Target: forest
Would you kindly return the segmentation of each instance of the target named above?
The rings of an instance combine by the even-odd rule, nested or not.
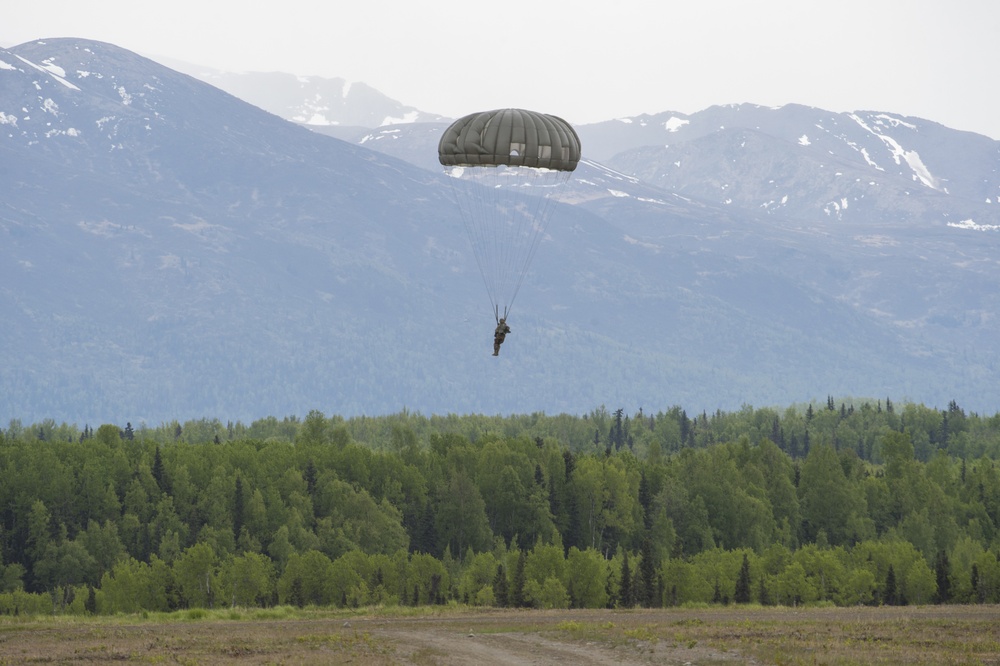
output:
[[[907,402],[831,398],[817,403],[690,415],[680,407],[654,413],[601,407],[583,415],[422,415],[409,412],[347,419],[313,410],[304,417],[269,417],[247,424],[204,419],[181,423],[76,425],[11,421],[0,435],[0,614],[106,614],[230,607],[466,604],[476,606],[559,608],[661,607],[697,604],[872,605],[1000,603],[1000,416],[968,413],[953,401],[945,410]]]

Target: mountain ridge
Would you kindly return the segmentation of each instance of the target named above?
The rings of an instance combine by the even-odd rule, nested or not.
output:
[[[0,52],[0,155],[6,177],[0,185],[0,304],[10,316],[0,336],[0,417],[138,423],[206,416],[239,420],[318,410],[347,415],[411,410],[435,413],[584,412],[603,404],[658,410],[679,404],[692,411],[793,403],[835,395],[870,395],[987,409],[997,403],[995,321],[998,279],[995,234],[954,227],[930,204],[892,219],[803,216],[788,207],[755,207],[760,185],[739,206],[683,180],[636,176],[628,150],[599,161],[588,157],[588,127],[580,128],[585,158],[554,214],[511,321],[514,330],[498,359],[490,358],[492,322],[477,269],[432,148],[439,121],[365,128],[351,142],[319,134],[133,53],[95,41],[67,39],[34,42]],[[756,154],[801,156],[788,141],[766,140]],[[951,130],[931,126],[931,141],[945,146]],[[723,134],[719,149],[736,150],[738,134]],[[649,158],[662,166],[672,153]]]

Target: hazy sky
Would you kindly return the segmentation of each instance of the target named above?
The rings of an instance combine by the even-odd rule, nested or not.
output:
[[[91,0],[17,1],[0,10],[0,46],[7,47],[43,37],[78,37],[106,41],[150,57],[160,56],[235,71],[279,71],[363,81],[391,98],[424,111],[455,117],[477,110],[513,106],[557,114],[576,124],[662,111],[694,112],[715,104],[748,102],[771,106],[799,103],[834,111],[877,110],[924,118],[1000,140],[1000,3],[996,0],[706,0],[675,1],[661,0],[505,0],[499,3],[470,0],[357,0],[313,2],[266,2],[259,0]]]

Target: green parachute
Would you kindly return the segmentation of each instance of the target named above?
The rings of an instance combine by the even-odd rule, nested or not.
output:
[[[450,179],[475,256],[492,304],[495,318],[506,318],[544,235],[552,195],[565,185],[581,158],[581,142],[573,127],[559,117],[521,109],[508,108],[470,114],[458,120],[446,129],[438,143],[439,160]]]

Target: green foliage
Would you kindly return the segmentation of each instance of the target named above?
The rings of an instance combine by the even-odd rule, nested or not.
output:
[[[607,562],[600,552],[590,548],[581,550],[574,546],[569,549],[565,570],[568,590],[572,607],[577,608],[605,608],[608,602],[608,582],[609,570]]]
[[[275,590],[275,571],[273,561],[259,553],[249,552],[238,556],[230,556],[221,568],[220,575],[220,583],[225,591],[222,598],[230,600],[230,605],[247,607],[268,605]]]
[[[174,579],[179,591],[182,606],[194,608],[201,607],[213,607],[218,590],[217,585],[218,570],[216,566],[218,558],[215,551],[211,545],[205,542],[199,542],[188,548],[182,554],[173,564]]]
[[[693,415],[677,407],[656,414],[599,408],[586,415],[430,416],[408,413],[347,419],[311,411],[305,419],[268,417],[248,426],[205,419],[153,427],[103,424],[95,430],[50,422],[25,427],[15,420],[0,435],[0,612],[119,613],[209,607],[463,603],[545,607],[652,606],[721,602],[874,604],[879,603],[999,603],[1000,599],[1000,418],[968,414],[953,403],[941,411],[920,405],[829,399],[826,404]]]
[[[736,583],[734,594],[734,603],[749,603],[751,600],[751,580],[748,556],[744,552],[743,561]]]

